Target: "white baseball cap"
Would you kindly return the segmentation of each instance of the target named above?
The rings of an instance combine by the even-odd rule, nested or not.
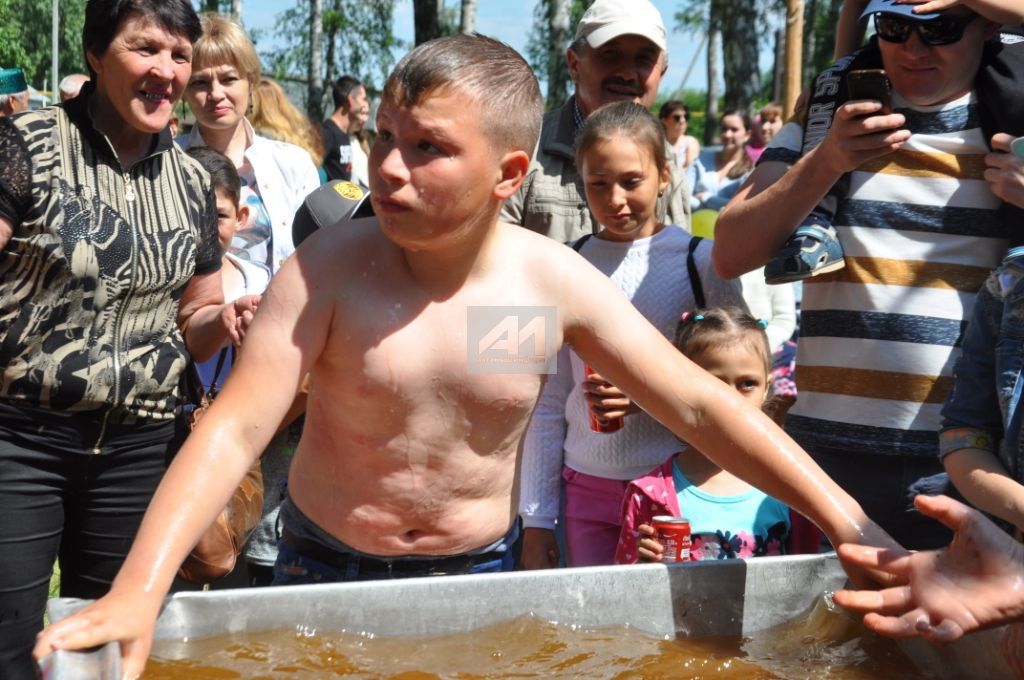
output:
[[[576,39],[584,38],[590,47],[597,48],[611,40],[622,35],[637,35],[645,38],[665,52],[667,43],[667,33],[660,12],[649,0],[596,0],[585,12],[577,27]]]

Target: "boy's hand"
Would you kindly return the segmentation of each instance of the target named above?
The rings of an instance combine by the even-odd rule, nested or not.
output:
[[[865,613],[864,624],[881,634],[899,638],[921,636],[935,643],[947,643],[973,631],[1024,619],[1024,595],[1020,586],[1024,580],[1024,548],[980,513],[948,497],[919,495],[914,502],[919,511],[940,521],[956,532],[950,546],[941,550],[912,553],[854,545],[842,545],[839,549],[840,555],[850,562],[881,570],[907,581],[908,585],[888,588],[879,592],[843,590],[836,593],[834,601],[842,606]]]
[[[157,599],[155,607],[136,594],[117,595],[113,589],[110,593],[67,618],[51,625],[39,633],[33,653],[37,661],[55,650],[78,650],[98,646],[115,640],[120,642],[122,661],[122,678],[139,678],[145,667],[151,648],[156,619],[159,612],[161,601]]]
[[[645,562],[661,562],[664,554],[663,546],[657,541],[653,527],[645,524],[640,524],[637,529],[639,535],[638,542],[638,561]]]
[[[556,568],[559,562],[559,552],[554,531],[537,527],[527,527],[524,531],[522,549],[520,559],[520,567],[527,570]]]
[[[1014,138],[1010,135],[1005,133],[997,133],[991,140],[993,151],[985,156],[985,161],[987,168],[984,173],[984,179],[989,183],[993,194],[1005,201],[1019,207],[1024,208],[1024,159],[1020,158],[1011,152],[1010,145]]]
[[[911,136],[910,131],[900,127],[906,123],[905,117],[898,113],[878,115],[882,107],[881,102],[870,100],[852,100],[840,107],[833,118],[832,126],[825,138],[813,152],[816,161],[824,164],[833,174],[842,175],[855,169],[865,162],[898,150]]]
[[[613,385],[596,373],[590,373],[582,384],[585,398],[592,412],[603,420],[609,420],[640,412],[640,408],[626,395]]]

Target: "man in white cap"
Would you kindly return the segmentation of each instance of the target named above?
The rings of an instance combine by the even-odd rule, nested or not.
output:
[[[601,105],[622,100],[631,100],[650,108],[654,103],[661,80],[667,68],[666,30],[660,13],[649,0],[596,0],[581,18],[574,41],[565,54],[576,92],[562,107],[545,115],[537,152],[521,190],[506,202],[501,218],[564,242],[572,241],[600,230],[586,204],[583,181],[575,167],[573,146],[588,116]],[[659,219],[688,228],[688,198],[680,172],[673,175],[669,189],[659,202]]]
[[[9,116],[27,110],[29,106],[29,92],[23,71],[19,68],[0,68],[0,116]]]

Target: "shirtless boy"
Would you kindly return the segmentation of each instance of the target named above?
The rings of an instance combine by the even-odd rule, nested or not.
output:
[[[152,502],[129,557],[106,597],[41,633],[35,655],[120,639],[126,674],[140,673],[148,656],[155,619],[178,565],[271,437],[308,371],[311,375],[305,430],[291,466],[289,492],[302,526],[286,525],[286,531],[320,538],[321,548],[340,547],[379,561],[399,557],[442,561],[474,555],[500,542],[514,524],[517,508],[514,492],[518,447],[543,381],[534,373],[481,373],[468,371],[468,308],[484,306],[536,306],[555,310],[549,360],[564,341],[670,429],[755,485],[813,518],[835,543],[895,544],[764,415],[687,360],[623,298],[614,285],[569,248],[522,228],[497,222],[502,202],[517,190],[529,165],[541,119],[541,94],[528,64],[510,48],[484,37],[459,35],[421,45],[400,62],[386,84],[377,122],[378,136],[370,157],[372,199],[377,219],[313,234],[277,274],[246,337],[247,348],[217,401],[178,454]]]

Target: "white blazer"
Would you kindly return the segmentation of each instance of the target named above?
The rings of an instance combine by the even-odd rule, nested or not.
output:
[[[292,233],[292,223],[295,213],[309,194],[320,186],[319,175],[307,151],[295,145],[270,139],[257,135],[248,121],[243,119],[248,142],[244,155],[253,169],[260,196],[272,223],[272,273],[276,273],[285,260],[294,252]],[[179,137],[177,141],[183,149],[206,145],[196,124],[188,136]]]

